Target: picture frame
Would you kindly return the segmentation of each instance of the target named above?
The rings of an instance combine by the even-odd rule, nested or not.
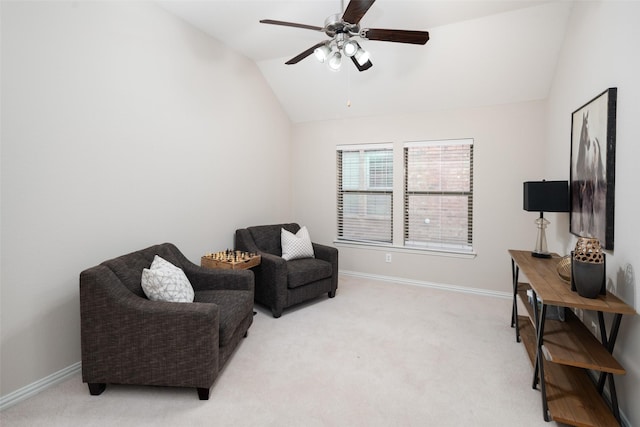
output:
[[[570,169],[570,232],[576,236],[597,238],[604,249],[613,250],[614,246],[615,161],[616,129],[617,88],[608,88],[572,113]]]

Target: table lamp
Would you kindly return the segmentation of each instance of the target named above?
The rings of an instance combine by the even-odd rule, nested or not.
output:
[[[569,192],[568,181],[544,181],[531,181],[523,183],[524,190],[523,205],[524,210],[531,211],[540,212],[540,216],[535,222],[538,228],[538,234],[535,248],[532,252],[532,256],[540,258],[550,258],[551,256],[547,249],[545,229],[550,222],[543,217],[543,212],[569,212]]]

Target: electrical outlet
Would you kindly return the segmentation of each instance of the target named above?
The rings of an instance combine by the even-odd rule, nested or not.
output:
[[[389,253],[388,252],[385,256],[385,262],[390,263],[392,262],[392,255]]]

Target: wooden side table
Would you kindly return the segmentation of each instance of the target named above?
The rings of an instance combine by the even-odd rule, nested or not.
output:
[[[260,264],[261,260],[261,256],[257,254],[240,251],[225,250],[214,253],[209,253],[201,257],[201,267],[213,269],[220,269],[243,270],[254,267]]]

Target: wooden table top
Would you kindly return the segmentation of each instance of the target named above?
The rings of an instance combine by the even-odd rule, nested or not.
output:
[[[532,256],[530,251],[515,250],[509,249],[509,254],[529,280],[532,287],[544,304],[613,313],[628,314],[636,314],[636,310],[609,292],[605,295],[600,295],[594,299],[582,297],[576,292],[572,291],[569,283],[561,279],[557,271],[557,264],[561,258],[558,254],[552,254],[552,258],[537,258]]]

